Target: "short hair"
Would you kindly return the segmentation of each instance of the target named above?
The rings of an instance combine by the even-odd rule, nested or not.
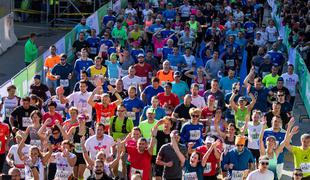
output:
[[[194,113],[198,113],[200,116],[202,111],[200,110],[202,109],[197,108],[190,108],[189,113],[191,115]]]
[[[79,84],[80,83],[81,84],[85,84],[87,87],[87,81],[85,80],[80,80]]]
[[[141,135],[141,133],[142,133],[140,128],[138,127],[133,127],[132,131],[139,131]]]
[[[30,97],[28,96],[24,97],[23,96],[22,101],[24,101],[30,102]]]
[[[199,85],[197,83],[193,83],[191,86],[191,88],[198,88],[199,90]]]
[[[147,139],[143,137],[140,137],[138,141],[143,141],[147,143]]]
[[[215,83],[214,82],[218,83],[220,82],[216,79],[212,79],[211,83]]]
[[[19,169],[15,167],[13,167],[9,169],[8,174],[8,175],[12,175],[14,171],[18,172],[18,173],[20,177],[21,173]]]
[[[99,56],[97,56],[93,59],[95,60],[99,60],[97,59],[101,60],[103,59]]]
[[[36,37],[37,36],[36,33],[32,32],[31,34],[30,32],[30,38]]]
[[[152,80],[153,84],[154,82],[158,82],[159,84],[160,80],[158,77],[153,77]]]
[[[16,86],[15,85],[11,85],[7,87],[7,91],[11,91],[9,90],[14,89],[16,90]]]
[[[105,129],[105,125],[102,123],[100,122],[96,124],[96,128],[100,127],[104,127],[102,128]]]
[[[54,101],[49,101],[47,106],[50,107],[50,106],[54,106],[56,108],[57,107],[57,103]]]
[[[59,57],[67,59],[68,56],[65,54],[63,53],[59,55],[61,56]]]
[[[310,134],[306,133],[302,135],[301,135],[300,139],[301,141],[305,139],[309,139],[310,138]]]
[[[287,65],[290,66],[294,69],[294,65],[292,64]]]
[[[70,107],[69,109],[69,113],[72,111],[76,111],[77,115],[79,111],[78,110],[76,107]]]
[[[253,80],[257,82],[262,82],[262,78],[261,77],[257,77]]]

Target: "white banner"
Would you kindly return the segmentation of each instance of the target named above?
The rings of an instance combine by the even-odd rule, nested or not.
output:
[[[13,13],[9,14],[0,19],[0,54],[1,54],[7,50],[7,48],[8,48],[14,45],[17,41],[17,39],[14,30],[14,24]]]
[[[65,37],[62,37],[60,40],[55,43],[56,48],[57,50],[57,54],[60,54],[65,53]]]
[[[98,19],[97,10],[96,12],[92,14],[92,15],[87,18],[86,23],[87,25],[91,27],[91,28],[96,30],[97,36],[99,33],[99,28]]]
[[[119,14],[121,10],[121,0],[116,0],[113,4],[113,11],[117,13],[115,14]]]

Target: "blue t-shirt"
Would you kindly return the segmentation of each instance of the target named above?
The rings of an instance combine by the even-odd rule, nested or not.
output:
[[[177,66],[179,64],[186,64],[186,62],[184,58],[185,57],[179,54],[177,55],[172,54],[168,54],[167,60],[169,61],[171,66]]]
[[[193,142],[196,144],[192,147],[195,148],[202,145],[203,139],[203,133],[202,135],[203,125],[200,123],[199,123],[196,125],[192,124],[191,122],[187,122],[182,126],[180,135],[181,139],[181,141],[187,145],[188,144],[186,143]]]
[[[174,33],[174,31],[172,30],[165,29],[161,31],[162,38],[166,38],[170,36],[170,35]]]
[[[110,61],[105,61],[105,65],[107,65],[108,73],[108,77],[110,78],[114,78],[118,79],[119,77],[120,70],[120,66],[118,62],[114,63],[113,63]]]
[[[112,53],[116,53],[116,48],[114,47],[110,47],[108,50],[108,54],[111,55]]]
[[[93,55],[97,55],[99,51],[100,39],[97,37],[93,38],[95,37],[89,37],[87,40],[88,43],[90,48],[90,54]]]
[[[191,179],[195,178],[195,180],[197,175],[198,180],[203,180],[203,174],[204,168],[199,161],[196,167],[192,167],[190,164],[189,160],[185,160],[184,169],[184,180],[193,180]],[[195,175],[196,172],[196,177]]]
[[[86,60],[84,60],[80,59],[76,60],[74,67],[74,69],[76,76],[76,80],[79,81],[80,79],[80,73],[83,69],[84,70],[86,71],[90,66],[94,65],[93,61],[89,58]]]
[[[173,9],[170,10],[168,9],[163,12],[163,16],[165,19],[166,20],[170,21],[174,20],[177,14],[175,10]]]
[[[141,53],[142,54],[144,54],[144,50],[140,48],[141,49],[133,49],[131,50],[131,54],[132,58],[136,61],[134,62],[138,62],[137,56]]]
[[[154,89],[153,85],[149,85],[144,89],[143,93],[145,94],[146,100],[148,105],[151,105],[151,99],[152,97],[157,95],[159,93],[164,92],[164,88],[161,86],[160,86],[156,89]]]
[[[176,81],[172,82],[172,92],[176,94],[178,96],[180,103],[183,103],[184,99],[183,96],[187,95],[186,94],[187,91],[188,93],[189,89],[188,84],[181,80],[179,83],[174,82]]]
[[[235,78],[230,79],[227,75],[226,77],[221,78],[220,82],[219,83],[220,89],[222,89],[225,95],[226,94],[228,93],[231,92],[232,88],[232,84],[236,82],[237,82],[239,81]]]
[[[233,115],[231,109],[226,108],[225,115],[225,119],[228,120],[235,122],[234,119],[235,118],[234,115],[234,113]],[[232,96],[232,92],[231,92],[227,94],[226,93],[224,100],[225,98],[225,103],[228,104],[230,103],[230,97]],[[239,93],[234,99],[235,103],[237,103],[240,96],[241,96]]]
[[[116,17],[112,15],[113,16],[105,15],[103,19],[103,25],[108,25],[106,24],[110,21],[113,21],[115,24],[116,20]]]
[[[266,140],[268,136],[273,136],[276,138],[276,142],[278,146],[285,138],[286,131],[283,129],[282,128],[279,132],[275,132],[271,129],[273,128],[269,128],[265,130],[263,136],[263,140],[266,145]],[[279,154],[277,161],[278,164],[284,163],[284,153],[286,150],[286,149],[285,147],[283,152]]]
[[[248,169],[249,169],[249,163],[254,163],[254,159],[252,154],[250,150],[247,148],[245,146],[243,152],[239,153],[237,149],[238,148],[231,149],[223,158],[221,165],[223,170],[224,170],[224,166],[228,164],[233,164],[233,169],[228,171],[231,176],[232,170],[241,171]]]
[[[250,90],[250,91],[254,96],[256,98],[256,102],[253,108],[254,109],[255,109],[259,110],[263,112],[267,112],[268,107],[268,103],[267,99],[269,91],[269,89],[268,89],[264,87],[263,87],[259,90],[256,89],[252,86]]]
[[[109,39],[105,40],[107,39],[101,39],[100,41],[100,45],[105,44],[108,48],[109,49],[111,47],[113,47],[113,41]]]
[[[244,28],[245,29],[246,29],[245,35],[247,36],[245,37],[250,37],[254,38],[254,31],[256,27],[256,23],[252,21],[247,21],[246,23],[245,21]]]
[[[271,62],[274,64],[281,65],[283,64],[285,59],[284,58],[283,54],[279,51],[269,51],[268,53],[270,56]]]
[[[68,76],[71,72],[72,74],[73,69],[71,65],[67,63],[63,66],[59,64],[56,64],[51,71],[52,74],[55,75],[59,75],[60,77],[60,79],[68,79]],[[60,84],[60,80],[57,80],[57,86],[61,85]]]
[[[150,32],[154,33],[160,29],[164,28],[164,26],[162,24],[158,25],[159,24],[154,24],[150,26],[149,29]]]
[[[163,118],[165,115],[166,117],[165,109],[161,108],[162,107],[157,107],[155,110],[155,119],[159,120]],[[146,120],[147,118],[146,113],[147,109],[151,107],[151,105],[148,105],[144,107],[142,112],[142,116],[141,114],[143,120]]]
[[[124,107],[125,106],[127,111],[130,112],[132,112],[132,109],[135,108],[140,109],[140,112],[135,113],[136,118],[134,120],[133,118],[134,126],[138,126],[139,124],[139,119],[141,110],[143,109],[145,105],[144,105],[143,101],[142,101],[136,97],[137,98],[131,99],[128,97],[123,100]]]
[[[166,46],[164,48],[163,46],[162,52],[164,61],[165,60],[166,60],[169,54],[173,54],[173,48],[170,48]]]

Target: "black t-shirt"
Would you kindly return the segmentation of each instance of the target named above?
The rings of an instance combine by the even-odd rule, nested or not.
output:
[[[161,129],[160,131],[158,131],[156,136],[157,142],[157,148],[156,155],[159,151],[159,150],[163,145],[171,142],[170,133],[169,134],[165,134]]]
[[[95,176],[96,175],[92,175],[87,178],[87,180],[113,180],[114,179],[110,177],[105,174],[103,174],[103,177],[99,179],[96,179]]]
[[[22,106],[18,106],[20,107],[15,108],[11,114],[14,118],[14,126],[21,130],[25,131],[27,127],[31,124],[30,114],[35,110],[40,110],[37,107],[29,105],[31,106],[27,109],[23,109],[25,108]]]
[[[91,82],[87,80],[86,82],[87,86],[87,90],[88,92],[92,92],[95,88],[95,87]],[[80,82],[77,82],[74,87],[74,91],[76,92],[80,91],[79,85],[80,87]]]
[[[89,46],[88,42],[85,40],[83,41],[77,40],[73,43],[72,47],[75,48],[75,53],[81,51],[82,48],[88,48]]]
[[[183,103],[181,104],[180,104],[177,106],[176,107],[174,111],[174,113],[177,113],[179,118],[190,119],[191,119],[189,112],[190,108],[196,107],[195,106],[191,104],[190,106],[185,106],[185,104]]]
[[[46,85],[41,83],[39,86],[33,85],[35,84],[30,85],[30,94],[34,94],[41,98],[44,101],[48,100],[47,99],[47,97],[46,92],[50,90],[49,89]]]
[[[118,92],[118,93],[122,98],[123,99],[127,98],[128,96],[128,95],[127,91],[123,90],[122,92]],[[110,98],[112,103],[113,102],[117,100],[117,97],[115,96],[116,95],[109,92]]]
[[[276,93],[280,90],[281,90],[283,91],[286,97],[287,100],[288,95],[290,95],[289,91],[286,87],[282,87],[281,89],[278,88],[277,86],[273,87],[272,86],[271,91],[274,93]],[[271,99],[274,100],[276,99]]]
[[[265,114],[267,122],[267,126],[270,128],[272,125],[272,119],[274,115],[271,110],[270,112],[269,110],[269,112]],[[285,128],[285,125],[288,123],[289,119],[287,115],[285,114],[287,113],[282,113],[281,111],[280,116],[282,120],[282,127]]]

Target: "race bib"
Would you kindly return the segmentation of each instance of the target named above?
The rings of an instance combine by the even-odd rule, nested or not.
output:
[[[71,176],[72,172],[68,171],[58,170],[58,168],[55,175],[55,179],[58,180],[69,180],[67,179]]]
[[[243,179],[244,171],[239,171],[233,170],[232,172],[232,176],[231,180],[242,180]]]
[[[196,172],[192,172],[190,173],[185,173],[184,176],[184,180],[198,180],[197,173]]]
[[[133,168],[132,166],[131,168],[131,172],[130,170],[131,174],[132,175],[138,173],[142,176],[140,177],[143,177],[143,170]]]
[[[14,109],[8,108],[6,108],[5,111],[5,117],[9,118],[13,110]]]
[[[310,173],[310,163],[302,163],[301,162],[300,167],[303,173]]]
[[[78,153],[83,153],[83,149],[82,148],[81,143],[76,143],[74,144],[75,148],[75,152]]]
[[[101,123],[103,123],[105,125],[110,125],[110,117],[101,117]]]
[[[27,127],[31,125],[32,124],[31,119],[30,117],[23,117],[22,120],[22,126],[26,128]]]
[[[141,82],[142,84],[146,84],[147,82],[147,77],[139,77],[141,78]]]
[[[206,162],[206,165],[204,169],[204,173],[203,171],[204,174],[210,173],[212,169],[211,165],[212,164],[208,162],[207,164]]]
[[[259,138],[259,134],[255,132],[253,133],[252,133],[250,137],[252,138],[249,138],[253,141],[260,139]]]
[[[198,84],[199,88],[199,91],[203,91],[204,89],[204,84]]]
[[[33,145],[39,147],[41,146],[41,140],[31,140],[30,143],[30,145]]]
[[[97,48],[93,47],[91,47],[90,50],[90,54],[97,54]]]
[[[237,120],[237,128],[239,128],[239,129],[243,127],[245,125],[245,121]]]
[[[132,119],[133,120],[137,119],[136,118],[136,113],[134,112],[127,112],[127,117]]]
[[[201,135],[201,131],[199,130],[192,130],[188,131],[190,132],[190,140],[196,140],[200,139]]]
[[[67,79],[60,79],[60,86],[67,87],[69,86],[69,80]]]
[[[21,177],[21,179],[24,179],[25,177],[25,169],[23,168],[19,168],[20,173]]]
[[[227,59],[226,61],[226,65],[230,67],[233,67],[235,64],[235,60],[231,59]]]

